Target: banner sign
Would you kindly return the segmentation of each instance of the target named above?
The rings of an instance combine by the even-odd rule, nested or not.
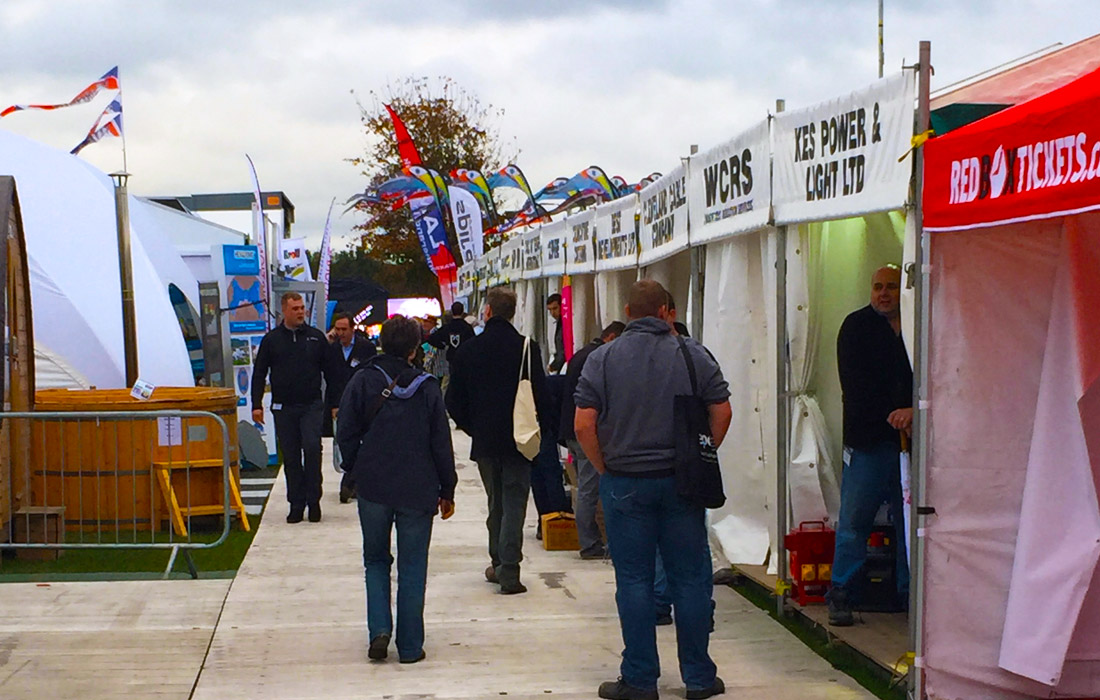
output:
[[[770,151],[768,124],[766,119],[755,127],[724,143],[703,153],[691,157],[689,161],[689,212],[690,226],[689,237],[692,244],[708,242],[761,228],[769,221],[770,191],[769,163]]]
[[[536,279],[542,276],[542,253],[541,234],[538,227],[527,230],[523,235],[523,279]]]
[[[480,206],[474,195],[463,188],[451,186],[447,188],[450,196],[450,206],[455,230],[458,240],[461,257],[464,262],[470,262],[483,255],[482,216]]]
[[[285,278],[297,281],[313,282],[312,274],[309,264],[304,239],[298,238],[279,240],[279,254],[280,268]]]
[[[567,270],[566,260],[569,248],[566,224],[566,220],[562,219],[556,222],[545,224],[539,229],[542,240],[542,274],[548,277],[565,275]]]
[[[569,217],[565,221],[565,227],[567,238],[567,249],[568,253],[566,266],[568,274],[579,274],[595,272],[595,225],[596,209],[593,208]]]
[[[222,245],[223,270],[225,274],[226,306],[230,333],[253,332],[266,332],[266,310],[262,294],[263,287],[262,282],[260,257],[258,247],[253,245]]]
[[[630,195],[601,205],[595,209],[595,222],[596,268],[597,272],[627,269],[637,267],[639,250],[636,216],[639,199],[637,195]]]
[[[484,291],[488,289],[491,275],[491,265],[490,260],[496,253],[498,249],[494,249],[487,252],[476,261],[476,286],[479,291]]]
[[[472,261],[460,267],[458,273],[458,281],[457,292],[458,296],[470,298],[476,290],[477,271],[478,261]]]
[[[499,246],[486,253],[486,257],[488,261],[487,282],[486,288],[497,286],[504,283],[502,272],[502,262],[504,258],[504,250],[503,246]]]
[[[687,170],[682,164],[640,192],[639,265],[647,265],[672,255],[688,247]]]
[[[1100,208],[1100,73],[1093,72],[1052,92],[990,116],[965,128],[928,141],[925,145],[923,208],[925,230],[964,229],[1052,217]]]
[[[499,274],[501,284],[510,284],[522,278],[522,252],[523,238],[521,232],[516,231],[511,234],[511,238],[501,246]]]
[[[916,71],[906,70],[901,73],[878,81],[867,88],[805,109],[777,114],[774,118],[774,182],[773,201],[775,224],[830,220],[903,208],[907,200],[913,161],[909,158],[898,161],[910,148],[914,125]]]

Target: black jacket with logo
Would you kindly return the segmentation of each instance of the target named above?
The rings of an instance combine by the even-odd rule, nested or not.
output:
[[[449,363],[453,361],[455,353],[460,345],[476,335],[473,329],[463,318],[454,318],[431,333],[428,339],[429,344],[440,349],[446,349],[446,359]]]
[[[251,388],[252,409],[260,408],[269,371],[273,404],[299,405],[311,403],[322,398],[321,385],[322,373],[327,384],[339,383],[341,379],[340,356],[333,351],[324,333],[306,323],[291,331],[282,323],[264,335],[254,363]]]

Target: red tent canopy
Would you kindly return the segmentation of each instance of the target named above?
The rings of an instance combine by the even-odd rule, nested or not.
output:
[[[928,142],[925,147],[924,224],[929,231],[982,227],[1076,213],[1100,208],[1100,68],[1050,93],[1002,111]]]

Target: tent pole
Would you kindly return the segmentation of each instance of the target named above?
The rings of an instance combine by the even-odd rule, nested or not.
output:
[[[913,513],[910,519],[910,540],[913,544],[913,551],[909,553],[911,575],[909,617],[910,649],[915,659],[923,657],[922,625],[924,601],[924,539],[919,535],[923,530],[925,516],[920,512],[925,503],[925,487],[928,441],[928,417],[927,413],[930,327],[930,277],[931,263],[929,242],[923,231],[922,209],[924,153],[923,148],[915,148],[914,153],[914,201],[912,213],[916,218],[916,249],[915,262],[918,268],[915,278],[916,290],[914,359],[914,406],[913,439],[911,448],[910,489]],[[917,133],[925,133],[930,127],[930,41],[921,41],[919,45]],[[908,695],[915,700],[923,698],[924,690],[923,667],[914,661],[910,669]]]
[[[789,438],[788,353],[789,343],[787,323],[787,265],[786,254],[788,229],[786,225],[776,227],[776,346],[775,350],[776,364],[776,441],[775,448],[776,470],[776,548],[774,552],[777,576],[776,590],[777,614],[785,615],[789,574],[789,565],[784,539],[788,523],[788,456]],[[776,114],[785,111],[785,99],[776,99]]]

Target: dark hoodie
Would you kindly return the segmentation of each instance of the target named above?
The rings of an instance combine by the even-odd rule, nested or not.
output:
[[[448,421],[438,380],[394,356],[382,354],[368,360],[364,368],[354,374],[344,391],[340,404],[337,437],[345,470],[350,468],[360,498],[394,508],[435,513],[439,498],[453,501],[457,479]],[[396,377],[397,386],[371,421],[366,416],[380,395]]]

